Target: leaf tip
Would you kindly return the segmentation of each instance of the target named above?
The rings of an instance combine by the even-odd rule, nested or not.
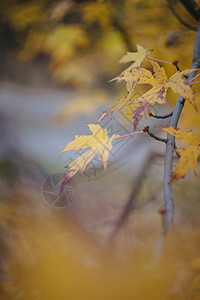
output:
[[[60,192],[60,196],[61,196],[63,192],[65,187],[71,180],[72,179],[69,175],[69,174],[71,171],[71,170],[65,174],[64,177],[64,178],[61,184]]]

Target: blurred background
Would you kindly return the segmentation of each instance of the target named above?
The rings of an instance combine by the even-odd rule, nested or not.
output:
[[[0,298],[4,300],[17,299],[49,300],[76,299],[161,299],[200,299],[200,241],[198,229],[200,224],[200,196],[199,179],[190,171],[186,178],[173,185],[176,213],[172,232],[166,239],[160,234],[162,225],[164,146],[146,136],[133,136],[116,142],[109,156],[108,170],[104,171],[98,156],[91,162],[82,176],[76,175],[63,198],[59,197],[60,181],[65,171],[64,167],[82,153],[66,153],[59,157],[66,143],[73,140],[73,134],[90,134],[86,122],[95,123],[106,109],[113,105],[125,92],[125,85],[107,82],[127,67],[118,61],[128,51],[135,51],[138,44],[148,49],[154,49],[150,56],[172,62],[178,58],[181,70],[191,67],[196,21],[178,1],[132,0],[99,1],[47,0],[8,0],[0,2],[0,189]],[[102,121],[101,126],[108,129],[109,136],[115,133],[124,135],[133,131],[132,116],[129,108],[123,106],[111,116]],[[187,102],[179,123],[182,129],[194,131],[200,139],[200,117]],[[177,95],[168,92],[169,101],[166,107],[155,106],[155,112],[161,114],[172,111]],[[138,131],[147,125],[153,126],[168,124],[168,120],[161,122],[145,116],[138,126]],[[168,77],[176,71],[172,66],[164,64]],[[193,87],[198,93],[198,86]]]

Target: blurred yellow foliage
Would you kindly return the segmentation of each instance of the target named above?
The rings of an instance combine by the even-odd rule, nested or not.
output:
[[[58,110],[58,112],[55,112],[54,117],[53,115],[52,121],[56,123],[57,124],[62,125],[67,121],[71,121],[75,119],[77,115],[81,115],[88,116],[94,115],[97,109],[100,105],[106,105],[107,102],[109,98],[109,95],[103,90],[94,90],[96,91],[91,91],[86,93],[82,93],[78,96],[74,98],[69,101]]]
[[[114,13],[113,6],[108,3],[105,1],[101,0],[97,0],[97,1],[89,3],[84,4],[83,9],[83,21],[89,24],[96,22],[98,22],[104,30],[108,30],[111,29],[112,25],[113,11]]]
[[[28,26],[30,26],[38,23],[38,20],[43,21],[45,20],[45,14],[44,10],[45,6],[43,1],[39,2],[40,1],[34,1],[36,2],[30,1],[32,2],[26,2],[19,4],[13,5],[10,10],[9,8],[7,11],[7,16],[10,20],[11,24],[15,27],[20,29],[24,29]]]
[[[46,205],[41,198],[37,196],[38,201],[32,201],[18,191],[13,189],[13,202],[0,204],[0,242],[2,247],[1,256],[3,264],[1,271],[1,289],[0,293],[1,299],[32,300],[55,300],[78,299],[97,300],[145,299],[155,300],[166,299],[176,300],[185,298],[198,300],[199,282],[193,268],[199,267],[199,258],[195,259],[195,255],[199,241],[198,226],[193,226],[187,222],[181,225],[181,229],[177,234],[174,230],[165,242],[165,247],[160,258],[153,255],[156,237],[158,233],[158,216],[151,209],[134,212],[134,222],[131,222],[131,232],[123,231],[118,237],[118,243],[106,249],[101,244],[105,244],[105,236],[99,236],[94,232],[90,231],[90,236],[73,221],[67,211],[54,210]],[[141,222],[142,217],[146,217],[146,222]],[[91,210],[91,205],[86,207]],[[101,220],[105,219],[101,215]]]
[[[178,22],[170,12],[167,6],[164,2],[136,0],[116,1],[106,1],[78,2],[67,0],[54,1],[50,4],[48,0],[39,1],[35,0],[18,4],[14,0],[2,5],[2,18],[5,22],[9,22],[14,29],[24,30],[24,37],[21,41],[25,40],[21,45],[24,50],[20,55],[20,59],[32,59],[38,54],[42,52],[50,56],[50,64],[54,63],[54,68],[50,68],[52,73],[57,72],[56,78],[60,77],[60,82],[64,83],[68,82],[77,86],[81,80],[83,85],[87,86],[91,83],[76,73],[70,78],[71,70],[68,77],[66,76],[68,65],[72,63],[76,69],[81,65],[80,60],[84,61],[86,53],[90,58],[87,68],[91,75],[87,77],[90,78],[92,84],[97,81],[99,76],[114,77],[119,72],[121,67],[117,63],[120,57],[128,51],[134,51],[136,43],[142,45],[146,48],[155,50],[154,55],[159,58],[171,61],[179,58],[181,63],[181,68],[184,69],[190,65],[189,59],[191,56],[194,33],[189,31],[182,26]],[[174,2],[174,6],[190,23],[191,19],[183,9]],[[63,62],[66,68],[65,72],[57,70],[63,67]]]
[[[53,63],[57,63],[68,60],[73,57],[77,50],[83,49],[88,46],[89,42],[89,39],[86,32],[80,26],[74,25],[58,25],[47,37],[44,46],[46,53],[50,53]]]

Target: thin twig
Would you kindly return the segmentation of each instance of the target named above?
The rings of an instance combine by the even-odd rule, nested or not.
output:
[[[113,240],[116,236],[117,234],[126,222],[128,218],[133,210],[133,209],[138,208],[137,204],[135,203],[135,199],[138,193],[144,179],[145,174],[148,169],[152,163],[154,158],[157,157],[154,152],[150,151],[149,150],[148,155],[146,155],[142,163],[142,167],[141,167],[138,175],[135,181],[128,201],[124,206],[118,217],[117,222],[116,220],[116,225],[113,230],[110,237],[111,238],[111,242],[113,242]],[[148,198],[148,201],[144,203],[147,204],[151,201]],[[151,199],[153,198],[152,196]]]
[[[149,130],[149,126],[145,126],[147,127],[144,127],[143,132],[145,132],[149,134],[149,136],[150,136],[156,140],[162,142],[167,143],[167,139],[162,138],[157,136],[151,132]]]
[[[176,67],[177,71],[181,72],[181,71],[178,65],[179,61],[177,60],[175,60],[171,63]]]
[[[154,113],[150,112],[149,115],[151,117],[153,117],[159,119],[164,119],[168,118],[172,116],[173,112],[170,113],[162,116],[156,115]]]
[[[167,232],[173,221],[174,213],[174,206],[172,194],[172,189],[171,184],[168,184],[172,176],[173,156],[174,149],[175,137],[169,134],[167,136],[166,154],[165,157],[164,180],[164,194],[166,214],[162,217],[164,218],[163,232]],[[185,101],[181,95],[179,95],[171,118],[170,125],[171,127],[176,128],[180,117],[180,115],[184,106]],[[192,69],[196,69],[199,68],[200,64],[199,58],[200,48],[200,23],[199,21],[198,29],[194,46]],[[197,71],[195,70],[188,75],[187,81],[191,80],[195,75]]]
[[[175,152],[177,157],[180,159],[181,155],[176,151]],[[174,144],[174,150],[178,149],[176,145],[176,141]]]

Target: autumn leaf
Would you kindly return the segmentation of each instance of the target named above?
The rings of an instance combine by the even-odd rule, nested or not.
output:
[[[153,52],[148,50],[139,45],[136,45],[137,51],[135,52],[127,52],[127,54],[122,57],[119,62],[122,63],[134,62],[126,69],[129,70],[133,68],[139,67],[149,53]]]
[[[136,45],[137,49],[137,52],[127,52],[127,54],[122,57],[119,62],[121,63],[125,63],[134,61],[134,63],[133,63],[121,73],[121,75],[109,81],[110,82],[111,82],[117,79],[119,77],[124,75],[122,74],[129,72],[129,71],[139,67],[144,60],[147,55],[151,52],[139,45]],[[130,96],[130,98],[132,94],[135,86],[134,81],[131,77],[129,81],[128,79],[126,82],[126,87]]]
[[[168,79],[163,67],[160,67],[158,63],[153,61],[150,61],[153,67],[153,73],[143,68],[138,68],[127,70],[119,76],[112,80],[125,81],[134,81],[138,84],[148,84],[152,86],[150,90],[141,96],[133,100],[133,102],[148,102],[153,105],[156,103],[165,104],[166,100],[166,93],[169,86],[175,93],[179,93],[183,98],[188,100],[193,106],[197,110],[194,98],[194,92],[188,84],[181,78],[186,75],[187,75],[193,71],[192,69],[187,69],[182,72],[177,72]]]
[[[101,116],[97,122],[98,125],[102,119],[103,120],[106,116],[110,117],[114,110],[115,109],[123,104],[129,104],[130,102],[129,97],[128,99],[128,95],[125,95],[125,96],[117,100],[115,104],[104,112]]]
[[[151,111],[151,107],[152,107],[151,105],[147,103],[148,104],[143,104],[139,105],[138,103],[138,107],[133,111],[134,127],[133,130],[135,131],[137,127],[138,124],[146,112],[147,113],[149,114]]]
[[[196,136],[191,132],[193,131],[187,132],[182,131],[179,129],[175,129],[172,127],[168,126],[166,127],[159,127],[159,128],[172,135],[178,140],[180,140],[190,144],[188,147],[184,148],[175,149],[176,152],[180,154],[180,158],[177,164],[175,165],[176,169],[169,183],[170,184],[174,181],[179,179],[180,178],[184,178],[190,168],[192,169],[196,176],[196,167],[198,156],[200,152],[200,145],[198,144]]]
[[[151,52],[139,45],[136,45],[137,51],[138,52],[129,52],[120,59],[120,63],[126,63],[134,61],[119,77],[124,76],[123,73],[127,74],[128,77],[126,81],[126,87],[128,91],[128,94],[121,98],[117,100],[115,104],[103,113],[102,115],[97,122],[97,124],[99,124],[101,120],[105,118],[106,116],[110,117],[111,114],[114,110],[115,109],[123,104],[126,105],[126,104],[130,104],[130,99],[133,93],[135,86],[137,82],[133,80],[129,73],[129,71],[134,69],[135,68],[139,67],[147,55]],[[148,78],[152,76],[151,72],[145,69],[142,69],[147,71]],[[114,78],[108,82],[111,82],[117,79],[118,77]]]
[[[199,111],[195,102],[194,96],[194,92],[191,88],[186,82],[187,81],[182,80],[182,77],[187,75],[193,71],[195,70],[187,69],[181,72],[178,72],[173,75],[169,78],[168,83],[169,87],[175,92],[173,93],[178,93],[192,105],[197,112]]]
[[[80,151],[79,150],[91,148],[91,149],[76,159],[71,163],[67,166],[69,170],[65,175],[61,187],[61,194],[63,190],[67,183],[69,183],[72,177],[79,171],[83,173],[88,163],[91,161],[95,154],[99,153],[99,155],[105,170],[107,167],[107,162],[109,154],[112,148],[111,142],[120,136],[115,134],[108,138],[107,129],[103,129],[97,124],[87,124],[90,129],[92,133],[91,135],[84,135],[82,136],[74,135],[75,139],[74,141],[68,143],[60,154],[72,150]]]

